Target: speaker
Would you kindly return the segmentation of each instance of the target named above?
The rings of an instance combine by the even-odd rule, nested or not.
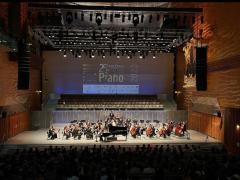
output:
[[[207,89],[207,47],[196,47],[196,87],[198,91],[206,91]]]
[[[25,90],[29,89],[29,85],[30,73],[29,71],[30,67],[30,50],[29,46],[24,39],[21,39],[18,44],[18,57],[19,55],[18,64],[18,81],[17,88],[20,90]]]

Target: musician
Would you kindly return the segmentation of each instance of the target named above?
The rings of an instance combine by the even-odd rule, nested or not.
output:
[[[134,139],[135,137],[136,139],[137,132],[137,128],[135,124],[132,124],[130,128],[130,133]]]
[[[152,137],[154,134],[154,129],[152,125],[153,124],[149,124],[149,126],[146,130],[146,134],[148,137]]]
[[[111,112],[110,111],[109,118],[112,119],[114,118],[114,114]]]
[[[57,133],[53,127],[52,125],[51,129],[50,127],[47,133],[48,137],[48,139],[54,140],[53,139],[57,138]]]

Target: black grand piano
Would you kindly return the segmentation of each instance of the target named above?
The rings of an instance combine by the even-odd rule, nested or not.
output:
[[[110,136],[114,137],[111,139],[116,139],[115,135],[116,136],[117,135],[121,135],[126,136],[126,140],[127,140],[127,136],[128,132],[127,131],[127,127],[121,126],[112,126],[111,124],[107,127],[109,127],[109,132],[101,134],[103,135],[101,136],[105,139],[103,140],[106,141],[107,137],[112,137]]]

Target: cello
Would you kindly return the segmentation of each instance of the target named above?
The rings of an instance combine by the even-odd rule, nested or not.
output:
[[[130,127],[130,133],[132,136],[132,137],[136,138],[137,132],[137,127],[136,129],[135,125],[132,125],[131,129]]]
[[[148,137],[152,137],[154,133],[154,130],[151,125],[146,129],[146,134]]]

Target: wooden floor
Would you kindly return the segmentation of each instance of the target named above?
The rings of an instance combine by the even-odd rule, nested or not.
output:
[[[81,140],[75,140],[71,138],[69,140],[63,139],[61,137],[54,140],[48,140],[47,137],[47,129],[39,129],[41,130],[30,131],[26,131],[17,135],[17,136],[11,138],[4,144],[7,145],[49,145],[47,146],[52,145],[54,146],[59,145],[63,146],[64,145],[76,145],[81,146],[81,145],[85,146],[94,145],[111,145],[132,146],[146,144],[184,144],[215,143],[220,143],[218,140],[211,137],[206,138],[208,137],[207,136],[199,132],[192,130],[188,130],[189,134],[190,134],[190,138],[185,137],[180,137],[173,135],[164,139],[163,137],[156,137],[150,138],[145,135],[142,136],[137,138],[134,138],[129,135],[125,141],[126,137],[122,136],[121,135],[117,136],[118,141],[106,142],[100,142],[99,139],[96,143],[96,139],[90,140],[86,139],[84,135]]]

